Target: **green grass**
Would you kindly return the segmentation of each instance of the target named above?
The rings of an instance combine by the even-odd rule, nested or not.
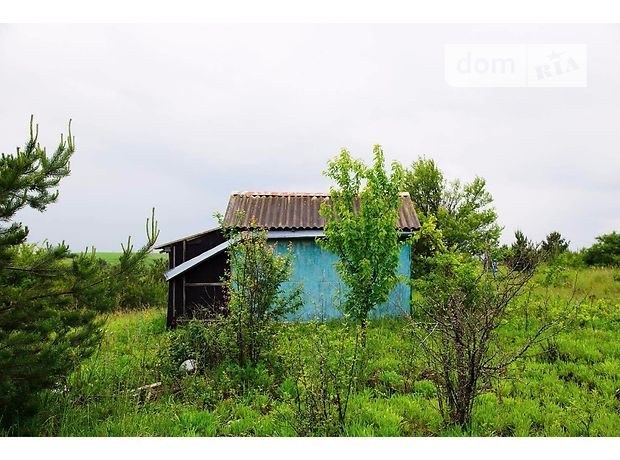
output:
[[[557,336],[554,357],[538,345],[526,359],[513,365],[507,378],[500,381],[497,390],[483,394],[476,401],[472,423],[468,431],[444,426],[438,411],[434,385],[420,376],[423,360],[412,352],[402,333],[403,320],[386,319],[370,322],[367,345],[371,351],[366,388],[352,397],[349,421],[345,434],[351,436],[620,436],[620,283],[614,270],[588,270],[579,272],[578,295],[590,296],[574,325]],[[290,423],[291,407],[283,396],[287,381],[266,379],[263,385],[241,392],[231,382],[231,391],[219,398],[208,398],[207,382],[194,376],[186,377],[180,388],[165,386],[165,392],[148,400],[134,396],[132,389],[161,380],[157,366],[158,354],[166,339],[164,310],[112,314],[107,322],[105,340],[97,353],[69,378],[66,392],[46,392],[42,397],[42,409],[38,416],[20,427],[19,434],[62,436],[295,436]],[[557,297],[567,297],[574,272],[569,272],[566,278],[556,282],[552,290]],[[519,327],[509,324],[501,332],[505,340],[518,340],[523,333]],[[303,336],[305,326],[301,324],[287,325],[287,334]],[[330,329],[335,333],[337,326],[335,322]]]
[[[104,260],[109,263],[114,263],[118,261],[122,253],[118,252],[97,252],[96,254],[100,259]],[[148,259],[159,259],[168,258],[167,254],[163,253],[152,253],[148,255]]]

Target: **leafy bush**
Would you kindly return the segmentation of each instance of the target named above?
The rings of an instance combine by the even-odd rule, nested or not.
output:
[[[180,367],[185,361],[190,360],[193,371],[200,376],[206,376],[209,381],[208,385],[199,377],[180,379],[188,394],[201,394],[192,389],[207,386],[203,394],[220,395],[245,391],[250,386],[259,388],[272,380],[271,371],[277,367],[277,357],[274,352],[276,337],[284,325],[280,321],[287,313],[296,311],[301,304],[300,287],[287,292],[281,287],[291,274],[290,253],[282,255],[274,253],[274,247],[267,244],[266,231],[253,228],[242,232],[235,229],[226,229],[232,242],[228,251],[230,268],[224,279],[228,302],[227,313],[214,316],[208,306],[196,310],[194,318],[169,333],[167,342],[160,356],[160,371],[167,380],[178,380],[184,373]],[[198,402],[206,400],[202,397],[198,397]]]
[[[620,266],[620,233],[614,232],[602,235],[596,237],[597,242],[584,251],[584,262],[590,266]]]
[[[620,303],[601,298],[596,299],[592,295],[588,300],[584,301],[576,316],[576,321],[581,325],[591,324],[596,321],[620,321]]]
[[[561,287],[566,285],[569,281],[568,268],[561,262],[559,258],[557,258],[547,264],[539,266],[538,273],[536,279],[540,284],[541,286],[548,287]]]
[[[290,250],[285,254],[276,254],[273,246],[267,244],[267,231],[256,228],[243,231],[229,227],[226,231],[232,243],[228,249],[230,269],[225,276],[224,283],[228,301],[228,316],[226,320],[236,345],[235,351],[237,364],[242,368],[249,364],[254,367],[273,347],[274,338],[280,327],[280,321],[288,314],[297,311],[302,304],[301,295],[301,284],[287,292],[282,286],[290,277],[292,271]]]
[[[208,371],[215,369],[220,365],[231,360],[235,354],[234,331],[228,318],[219,316],[212,320],[206,321],[198,319],[193,319],[171,331],[168,335],[166,344],[163,348],[160,358],[160,368],[164,376],[170,378],[178,377],[181,373],[180,367],[185,361],[190,360],[197,373],[204,374]]]
[[[431,216],[425,220],[420,229],[414,235],[412,239],[412,279],[418,279],[428,274],[432,271],[433,257],[438,253],[446,250],[446,246],[443,239],[443,235],[441,231],[437,226],[436,218]]]
[[[565,251],[558,256],[555,260],[559,264],[563,266],[576,269],[580,269],[585,267],[583,252],[579,252]]]
[[[533,345],[549,338],[559,331],[571,314],[573,307],[570,301],[549,302],[548,297],[535,298],[530,292],[534,285],[530,281],[534,275],[535,261],[533,257],[526,264],[493,273],[483,268],[479,261],[463,254],[448,251],[435,256],[433,269],[428,276],[413,283],[420,296],[415,307],[418,311],[411,324],[411,331],[423,351],[438,391],[439,408],[447,422],[464,428],[470,424],[475,399],[501,377],[510,365],[520,359]],[[513,321],[515,315],[521,307],[528,308],[531,301],[537,307],[537,325],[519,345],[503,343],[498,333],[501,327]]]
[[[221,315],[206,321],[195,318],[169,332],[159,354],[159,372],[166,385],[177,390],[179,397],[200,408],[210,410],[226,399],[263,391],[268,391],[273,387],[279,373],[278,359],[271,353],[255,365],[248,362],[242,367],[236,361],[238,355],[234,321],[229,317]],[[181,365],[189,363],[189,369]]]

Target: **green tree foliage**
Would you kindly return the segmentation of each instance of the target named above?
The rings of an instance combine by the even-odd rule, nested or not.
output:
[[[384,155],[380,145],[375,145],[373,166],[368,167],[360,159],[353,159],[347,150],[343,149],[339,156],[329,162],[326,173],[337,185],[330,188],[331,199],[322,205],[320,212],[326,221],[324,228],[326,238],[319,241],[322,246],[337,255],[339,259],[335,267],[347,289],[342,307],[346,315],[355,319],[364,327],[371,311],[378,305],[387,301],[390,293],[399,281],[397,273],[400,250],[403,243],[399,241],[400,230],[396,226],[401,199],[400,194],[403,177],[402,167],[394,161],[391,166],[391,175],[386,172]]]
[[[569,241],[563,238],[561,234],[557,231],[553,231],[547,235],[545,239],[541,243],[541,249],[545,255],[545,257],[551,260],[556,259],[560,255],[564,253],[568,250],[569,245]]]
[[[432,272],[434,266],[434,258],[437,254],[445,252],[447,248],[444,240],[442,231],[438,228],[435,216],[431,215],[421,226],[419,230],[414,235],[412,239],[412,250],[417,251],[412,255],[415,261],[412,265],[412,279],[418,279]]]
[[[584,261],[587,265],[594,266],[620,266],[620,233],[615,232],[601,235],[596,237],[597,242],[584,251]]]
[[[292,261],[290,252],[278,254],[274,246],[267,243],[267,231],[253,227],[246,231],[240,231],[235,228],[226,229],[229,238],[232,242],[228,249],[229,269],[225,276],[224,282],[228,300],[228,321],[236,335],[236,352],[238,364],[243,368],[247,363],[255,367],[265,353],[272,349],[273,340],[278,328],[278,322],[288,314],[296,311],[302,306],[300,285],[286,291],[283,284],[288,281],[292,272]]]
[[[404,187],[409,193],[415,206],[422,224],[432,216],[436,219],[436,227],[441,230],[445,243],[449,247],[454,247],[458,250],[473,255],[483,255],[489,247],[496,247],[501,232],[501,228],[497,223],[497,215],[493,205],[493,197],[486,189],[486,181],[478,176],[472,182],[463,184],[458,180],[448,182],[441,171],[433,160],[420,157],[405,172]],[[413,247],[413,254],[420,254],[419,248]]]
[[[74,141],[70,130],[67,139],[62,137],[56,151],[50,155],[37,143],[38,127],[34,127],[31,120],[30,138],[23,150],[18,148],[16,154],[3,154],[0,158],[0,370],[0,423],[7,426],[18,416],[28,414],[34,407],[35,395],[40,391],[62,384],[62,380],[79,362],[92,353],[100,341],[102,323],[99,314],[109,309],[113,301],[108,291],[108,279],[130,269],[144,258],[154,243],[158,233],[155,222],[147,223],[148,243],[136,253],[130,247],[124,248],[118,268],[108,273],[102,273],[100,262],[93,250],[72,257],[68,247],[63,243],[55,246],[26,244],[28,229],[13,219],[18,210],[29,207],[41,211],[57,200],[60,180],[70,174],[69,161],[75,150]]]
[[[443,174],[432,159],[427,159],[422,157],[413,163],[410,169],[405,170],[405,187],[409,193],[414,204],[419,217],[421,221],[425,221],[427,217],[436,216],[444,203],[445,197],[446,181]]]

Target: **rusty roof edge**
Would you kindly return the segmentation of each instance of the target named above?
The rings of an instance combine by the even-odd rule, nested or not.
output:
[[[308,196],[327,197],[331,196],[329,192],[287,192],[265,191],[233,191],[230,196]]]

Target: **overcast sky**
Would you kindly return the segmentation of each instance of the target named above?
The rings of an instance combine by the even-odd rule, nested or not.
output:
[[[597,234],[620,229],[620,26],[390,25],[217,26],[167,25],[72,26],[4,25],[0,27],[0,151],[9,153],[26,142],[29,116],[33,113],[40,126],[40,142],[52,150],[72,117],[77,150],[71,164],[72,174],[62,182],[59,201],[43,213],[23,211],[17,217],[30,227],[30,240],[66,241],[75,251],[94,244],[99,251],[115,251],[130,233],[139,244],[144,241],[144,222],[154,205],[161,230],[160,243],[212,227],[214,211],[224,211],[231,191],[327,191],[330,182],[321,175],[327,161],[345,145],[356,156],[370,160],[373,143],[383,145],[387,158],[409,164],[420,154],[435,159],[448,178],[471,179],[477,175],[486,179],[504,228],[503,241],[510,242],[517,227],[536,240],[557,229],[577,248],[591,244]],[[458,43],[586,43],[588,84],[587,88],[452,88],[444,79],[444,45]]]

